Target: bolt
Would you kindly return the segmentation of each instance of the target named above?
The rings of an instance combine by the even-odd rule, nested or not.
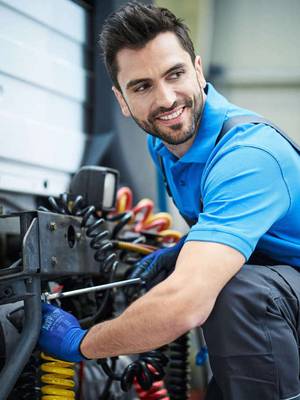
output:
[[[76,232],[76,240],[79,241],[80,241],[80,240],[82,236],[81,232]]]
[[[57,228],[57,226],[55,222],[50,222],[48,226],[49,230],[51,231],[55,231]]]
[[[52,256],[51,259],[51,264],[53,267],[57,265],[58,261],[56,256]]]

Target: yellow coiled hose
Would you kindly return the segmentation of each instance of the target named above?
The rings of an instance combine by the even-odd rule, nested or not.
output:
[[[42,393],[42,400],[50,400],[75,399],[75,393],[73,389],[75,385],[74,378],[75,373],[74,368],[74,363],[62,361],[51,357],[41,352],[41,358],[42,360],[40,368],[41,370],[41,382],[44,384],[41,389]]]

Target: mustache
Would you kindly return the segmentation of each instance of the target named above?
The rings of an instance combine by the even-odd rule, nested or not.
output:
[[[159,115],[162,113],[170,112],[174,110],[176,108],[180,106],[186,107],[188,108],[192,108],[193,104],[193,100],[191,99],[187,99],[184,101],[180,101],[182,102],[175,101],[172,105],[172,106],[168,108],[162,107],[160,107],[155,110],[150,114],[149,119],[149,120],[153,120]]]

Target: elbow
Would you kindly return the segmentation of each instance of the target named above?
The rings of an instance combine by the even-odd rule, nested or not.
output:
[[[203,291],[201,296],[199,287],[191,285],[188,288],[180,283],[168,280],[153,289],[153,293],[157,294],[156,298],[159,302],[160,308],[165,306],[164,319],[164,329],[169,341],[171,341],[194,328],[202,325],[209,316],[215,302],[214,300]]]
[[[197,300],[190,298],[187,302],[184,308],[185,308],[183,321],[184,329],[185,331],[189,331],[204,324],[211,312],[213,308],[215,301],[206,299],[202,301]]]

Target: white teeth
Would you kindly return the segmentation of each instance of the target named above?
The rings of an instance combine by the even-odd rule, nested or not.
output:
[[[164,116],[160,116],[159,119],[166,120],[170,120],[176,118],[181,114],[182,114],[183,110],[183,108],[182,108],[177,111],[171,114]]]

